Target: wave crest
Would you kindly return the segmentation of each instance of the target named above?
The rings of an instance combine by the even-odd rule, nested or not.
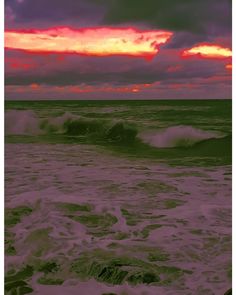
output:
[[[11,110],[6,112],[5,120],[6,122],[6,135],[17,135],[62,134],[66,136],[88,136],[92,135],[95,139],[104,139],[110,142],[125,142],[129,143],[135,140],[138,131],[134,125],[123,121],[99,119],[86,118],[66,112],[60,116],[42,119],[41,119],[32,111]]]
[[[162,148],[185,147],[190,147],[194,145],[194,144],[203,140],[222,137],[219,134],[207,131],[202,130],[188,126],[178,125],[180,126],[173,126],[154,133],[143,133],[138,136],[143,142],[155,147]]]
[[[5,117],[5,131],[7,135],[23,135],[34,134],[36,135],[41,133],[41,131],[39,125],[39,121],[37,116],[33,111],[29,110],[10,110],[6,112]]]
[[[139,133],[136,125],[129,122],[117,120],[111,120],[91,118],[87,118],[67,112],[66,112],[60,116],[42,119],[37,116],[33,111],[27,110],[10,110],[6,112],[5,119],[5,130],[7,135],[36,135],[61,134],[67,136],[85,136],[93,141],[93,142],[99,140],[110,142],[121,142],[127,144],[129,144],[135,141],[137,137],[144,143],[157,148],[191,147],[197,143],[209,139],[214,139],[221,138],[223,135],[215,132],[205,131],[189,126],[180,125],[171,127],[157,131],[148,131],[141,133]]]

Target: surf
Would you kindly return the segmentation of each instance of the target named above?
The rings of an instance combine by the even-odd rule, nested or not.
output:
[[[209,139],[224,137],[222,134],[210,131],[206,131],[199,129],[195,128],[191,126],[177,125],[179,126],[172,126],[158,131],[144,132],[139,135],[139,138],[145,143],[157,148],[165,148],[186,147],[190,147],[201,141]]]

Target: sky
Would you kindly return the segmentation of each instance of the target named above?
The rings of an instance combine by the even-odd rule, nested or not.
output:
[[[87,0],[5,0],[5,98],[10,100],[71,99],[230,99],[232,95],[231,89],[232,77],[232,31],[231,0]]]

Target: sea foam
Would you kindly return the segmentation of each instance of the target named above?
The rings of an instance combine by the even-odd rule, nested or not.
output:
[[[36,135],[41,133],[41,131],[39,127],[39,120],[37,116],[33,111],[29,110],[8,110],[10,111],[6,111],[5,118],[5,131],[7,135],[17,135],[34,134]]]
[[[217,133],[213,132],[205,131],[189,126],[180,125],[178,126],[173,126],[159,131],[151,132],[145,132],[140,134],[139,137],[143,142],[155,147],[161,148],[184,147],[192,146],[196,143],[206,139],[217,138],[221,137],[221,135]]]

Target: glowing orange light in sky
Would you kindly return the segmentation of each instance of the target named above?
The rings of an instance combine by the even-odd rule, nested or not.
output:
[[[182,54],[183,57],[192,56],[198,55],[204,58],[225,58],[232,57],[232,50],[229,48],[225,48],[219,45],[200,44],[200,45],[194,47],[183,51]]]
[[[82,87],[76,86],[67,86],[66,89],[70,91],[71,92],[79,93],[100,92],[114,92],[114,93],[118,92],[131,93],[131,92],[135,93],[139,92],[143,89],[149,87],[150,87],[151,84],[150,83],[147,87],[146,84],[138,84],[139,85],[120,86],[122,87],[107,86],[109,85],[97,87],[98,86],[86,86]],[[65,90],[65,88],[66,87],[57,87],[58,90],[59,88]]]
[[[66,27],[60,27],[43,30],[18,31],[10,30],[5,32],[5,47],[12,49],[20,49],[33,52],[40,52],[45,53],[49,52],[58,53],[72,53],[93,56],[129,55],[130,56],[151,58],[158,53],[160,45],[166,43],[172,35],[171,32],[155,30],[142,31],[132,28],[114,28],[104,27],[80,29],[74,29]]]
[[[6,88],[9,91],[17,92],[21,93],[26,92],[26,93],[37,92],[41,92],[43,93],[44,91],[52,93],[75,93],[79,94],[88,93],[127,93],[131,94],[131,93],[135,94],[148,89],[153,85],[151,84],[135,84],[124,86],[113,86],[108,84],[100,86],[84,85],[76,86],[78,85],[68,86],[52,86],[34,83],[27,85],[20,86],[22,85],[7,85]]]
[[[225,67],[226,69],[231,71],[232,69],[232,64],[227,64]]]
[[[29,86],[33,89],[38,89],[40,86],[36,83],[34,83]]]

